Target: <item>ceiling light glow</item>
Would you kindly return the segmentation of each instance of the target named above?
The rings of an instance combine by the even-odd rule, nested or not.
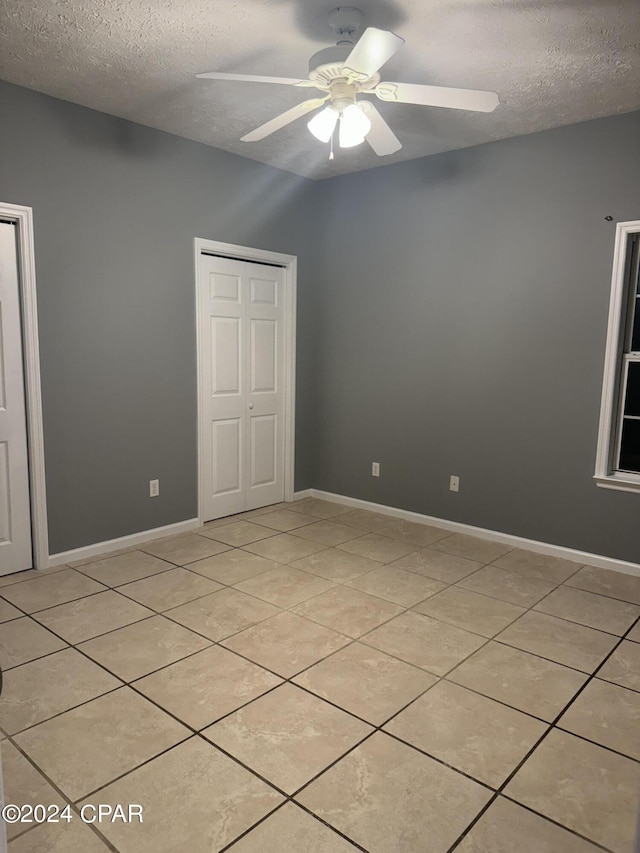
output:
[[[353,147],[362,143],[371,128],[371,123],[369,119],[357,104],[350,104],[345,109],[340,117],[339,138],[339,144],[341,148],[346,148]]]
[[[328,142],[333,134],[339,115],[337,110],[333,106],[328,106],[318,113],[307,123],[307,127],[315,138],[322,142]]]

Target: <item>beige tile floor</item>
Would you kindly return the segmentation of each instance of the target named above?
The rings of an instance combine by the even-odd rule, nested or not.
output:
[[[633,853],[640,796],[640,579],[316,499],[309,499],[211,522],[200,531],[38,575],[31,572],[0,579],[0,659],[5,675],[0,707],[0,735],[7,803],[70,806],[71,821],[9,824],[9,853],[175,853],[347,853],[358,850],[376,853],[587,853],[599,850]],[[86,804],[141,804],[144,822],[83,824],[79,810]]]

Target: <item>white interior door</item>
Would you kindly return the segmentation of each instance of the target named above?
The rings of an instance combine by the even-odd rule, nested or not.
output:
[[[199,264],[200,361],[202,382],[200,416],[201,450],[200,475],[203,486],[201,516],[208,520],[280,502],[284,496],[284,405],[285,270],[280,267],[201,254]]]
[[[32,562],[30,507],[24,382],[20,304],[15,225],[0,221],[0,575],[31,568]]]

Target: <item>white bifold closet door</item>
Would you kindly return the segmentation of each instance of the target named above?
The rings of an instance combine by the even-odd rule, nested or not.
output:
[[[16,225],[0,221],[0,575],[32,568],[32,558],[29,482],[23,362],[19,283],[16,244]]]
[[[200,418],[201,452],[200,465],[202,518],[209,520],[280,502],[284,496],[284,301],[285,270],[279,267],[209,255],[201,254],[199,262],[199,299],[201,394]]]

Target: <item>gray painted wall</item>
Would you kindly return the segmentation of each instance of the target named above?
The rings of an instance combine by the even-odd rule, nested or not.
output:
[[[316,221],[325,225],[315,320],[319,342],[314,485],[320,489],[640,563],[640,495],[598,489],[593,482],[615,224],[604,221],[609,213],[616,221],[640,219],[640,172],[637,167],[640,136],[640,112],[560,129],[338,178],[321,183]],[[447,491],[450,473],[461,476],[460,494]],[[369,476],[373,459],[382,465],[379,481]]]
[[[312,245],[308,240],[312,182],[261,164],[7,84],[0,84],[0,200],[34,208],[50,548],[53,553],[194,517],[197,513],[196,478],[196,399],[193,240],[196,236],[299,255],[299,319],[303,330],[313,323],[305,293],[314,266]],[[299,388],[297,488],[312,486],[305,462],[312,457],[306,440],[309,385],[302,381]],[[310,335],[298,336],[299,375],[305,377],[312,356]],[[160,498],[148,498],[148,480],[157,477],[162,481]]]
[[[0,199],[34,208],[50,539],[53,553],[196,516],[196,397],[192,241],[197,236],[293,253],[299,256],[296,489],[317,488],[597,553],[640,562],[639,496],[596,489],[593,477],[615,222],[640,216],[640,174],[637,168],[640,114],[625,115],[315,183],[257,163],[0,82]],[[161,498],[147,498],[148,479],[161,478]],[[460,494],[448,492],[449,474],[461,476]],[[382,463],[379,481],[369,475],[372,460]]]

